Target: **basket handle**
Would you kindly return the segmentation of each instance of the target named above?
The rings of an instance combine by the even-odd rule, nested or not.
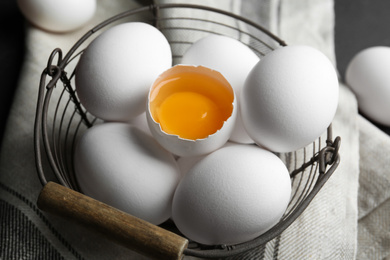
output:
[[[167,230],[135,217],[114,208],[108,205],[68,188],[53,182],[48,182],[43,188],[39,195],[37,204],[40,209],[53,214],[64,217],[72,221],[77,222],[94,230],[98,231],[112,240],[130,249],[146,256],[158,259],[182,259],[184,255],[184,251],[188,245],[188,240]]]

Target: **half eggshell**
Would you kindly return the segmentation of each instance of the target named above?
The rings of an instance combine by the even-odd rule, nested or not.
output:
[[[160,75],[151,86],[148,97],[146,116],[151,133],[160,144],[166,149],[172,153],[179,156],[196,156],[206,154],[216,150],[224,145],[229,139],[233,131],[237,115],[237,106],[235,94],[230,84],[219,72],[202,66],[182,65],[176,65]],[[201,93],[209,98],[215,101],[226,114],[225,118],[219,129],[205,137],[197,139],[192,139],[180,137],[180,134],[172,133],[168,133],[160,122],[156,110],[171,92],[170,88],[173,91],[192,91]],[[177,80],[173,86],[168,83]],[[198,84],[202,82],[205,84]]]

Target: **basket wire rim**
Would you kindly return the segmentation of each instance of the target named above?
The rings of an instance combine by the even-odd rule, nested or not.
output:
[[[44,149],[50,165],[59,182],[65,186],[69,182],[75,182],[72,180],[66,180],[65,165],[58,167],[55,159],[50,150],[50,145],[48,137],[47,122],[47,116],[44,112],[48,110],[50,98],[56,84],[59,80],[70,81],[64,75],[65,68],[76,56],[80,55],[81,52],[72,57],[76,51],[90,36],[104,27],[114,22],[137,13],[144,12],[151,12],[156,20],[159,10],[173,8],[192,8],[219,13],[241,21],[254,27],[267,35],[281,46],[288,46],[285,42],[260,25],[244,17],[226,11],[211,7],[191,4],[163,4],[159,5],[154,4],[142,7],[123,12],[108,19],[95,26],[82,36],[71,48],[63,58],[61,50],[57,48],[52,53],[49,58],[47,66],[41,74],[36,111],[36,116],[34,126],[34,137],[35,157],[37,172],[43,186],[47,183],[43,167],[41,145],[42,138]],[[253,240],[244,243],[233,245],[217,245],[207,249],[196,249],[188,248],[184,249],[184,254],[190,256],[210,258],[215,258],[226,257],[241,253],[262,245],[281,234],[286,228],[292,224],[295,220],[307,207],[338,166],[340,161],[340,156],[338,152],[341,138],[337,137],[332,141],[332,124],[327,128],[327,138],[326,142],[327,146],[323,148],[319,147],[320,152],[318,152],[306,163],[306,152],[303,165],[300,168],[294,167],[295,170],[289,174],[293,177],[311,165],[310,174],[318,174],[317,179],[311,178],[311,182],[304,185],[309,185],[305,195],[301,194],[299,196],[304,198],[302,202],[300,197],[282,220],[269,230]],[[77,127],[79,127],[82,121],[88,126],[92,126],[94,122],[81,119]],[[71,96],[68,101],[69,103],[72,98],[76,98],[75,93],[70,92]],[[46,77],[51,75],[52,79],[46,85]],[[313,146],[313,153],[317,149]],[[56,57],[57,63],[53,65]],[[314,168],[314,162],[318,162]],[[72,116],[76,114],[77,108]],[[326,170],[327,165],[331,166]],[[74,138],[71,142],[75,142]],[[330,153],[332,156],[328,158]]]

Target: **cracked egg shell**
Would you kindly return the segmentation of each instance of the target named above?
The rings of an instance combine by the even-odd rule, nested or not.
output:
[[[232,133],[234,127],[237,114],[235,94],[230,84],[219,72],[202,66],[182,65],[176,65],[161,74],[151,86],[148,97],[147,110],[146,114],[149,127],[153,136],[163,147],[172,153],[179,156],[196,156],[209,153],[223,146],[229,139]]]

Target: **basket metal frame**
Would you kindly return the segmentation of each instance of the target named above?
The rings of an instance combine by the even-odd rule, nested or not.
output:
[[[68,76],[65,70],[68,63],[72,61],[78,48],[93,34],[111,23],[134,14],[143,12],[150,13],[157,19],[160,10],[172,8],[193,8],[217,13],[228,16],[248,24],[261,31],[281,46],[286,46],[286,43],[261,26],[243,17],[221,10],[204,6],[185,4],[166,4],[164,5],[150,5],[127,11],[119,14],[99,24],[90,30],[78,40],[64,57],[61,50],[57,48],[51,53],[46,67],[41,74],[37,103],[34,130],[34,139],[35,159],[38,176],[43,186],[47,183],[47,170],[44,166],[44,162],[48,161],[51,169],[56,177],[57,181],[63,185],[78,190],[77,186],[68,183],[78,183],[73,180],[69,181],[65,180],[59,166],[61,153],[53,150],[51,135],[49,128],[49,121],[47,115],[50,108],[50,102],[53,92],[56,88],[57,83],[62,82],[63,86],[63,93],[68,93],[70,98],[68,102],[72,102],[75,107],[73,116],[79,114],[81,123],[90,128],[95,123],[87,115],[79,101],[70,80],[74,75]],[[269,241],[278,236],[302,214],[336,169],[340,162],[339,148],[340,144],[340,137],[333,138],[331,125],[327,129],[326,146],[313,152],[313,156],[294,168],[290,173],[292,181],[310,167],[310,172],[313,176],[304,185],[304,193],[292,195],[300,196],[282,220],[268,231],[255,239],[242,244],[230,245],[203,246],[196,243],[194,248],[190,247],[184,250],[185,255],[208,258],[216,258],[225,257],[240,253],[265,244]],[[47,83],[47,77],[51,78]]]

